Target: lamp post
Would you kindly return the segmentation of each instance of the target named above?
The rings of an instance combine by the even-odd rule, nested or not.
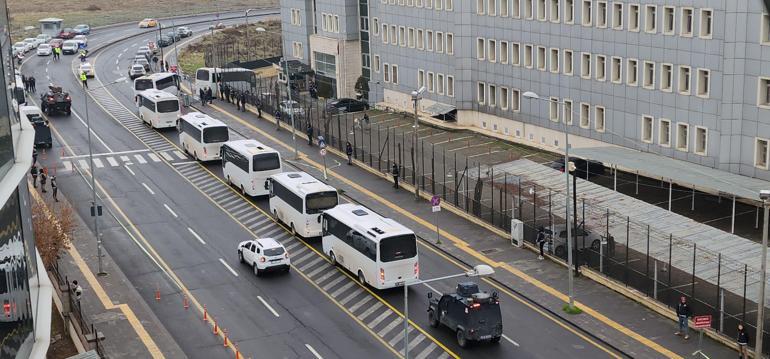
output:
[[[488,265],[480,264],[482,265],[477,265],[471,269],[463,273],[462,273],[424,280],[418,280],[410,282],[405,282],[404,287],[404,337],[403,341],[404,345],[404,358],[409,359],[408,342],[408,328],[409,324],[408,315],[409,315],[408,308],[408,287],[411,285],[424,284],[459,277],[486,277],[494,274],[494,269]]]
[[[767,200],[770,199],[770,190],[760,190],[759,195],[763,205],[763,226],[762,241],[761,262],[760,285],[760,290],[759,294],[760,298],[758,302],[756,327],[757,329],[755,351],[755,358],[762,358],[764,315],[766,292],[766,284],[768,233],[768,222],[769,216],[768,209],[770,205]]]
[[[103,271],[102,248],[102,238],[98,230],[98,213],[96,189],[95,184],[95,173],[91,135],[90,119],[88,108],[88,93],[98,89],[101,89],[114,84],[125,81],[126,77],[121,77],[111,82],[98,87],[86,90],[86,95],[84,97],[86,124],[88,136],[87,137],[89,157],[89,165],[91,177],[92,199],[92,214],[94,218],[94,233],[97,239],[98,275],[102,276],[107,274]]]
[[[564,125],[565,143],[564,168],[566,187],[566,220],[568,247],[568,283],[569,309],[574,309],[574,294],[573,290],[574,286],[573,281],[573,253],[572,249],[574,240],[570,223],[570,201],[569,158],[569,138],[567,125],[565,121]],[[523,94],[523,97],[530,99],[545,101],[550,103],[553,100],[543,99],[537,94],[531,91],[528,91]],[[556,102],[564,106],[564,102]]]
[[[417,150],[418,149],[417,142],[418,138],[417,134],[418,126],[418,107],[421,96],[426,89],[424,86],[419,89],[411,92],[414,110],[413,138],[412,153],[412,162],[414,170],[413,175],[413,179],[415,190],[415,200],[419,200],[419,184],[417,178],[418,171]]]
[[[248,25],[249,27],[248,19],[249,13],[256,10],[257,9],[247,9],[245,12],[244,16],[245,22],[245,33],[247,41],[247,45],[248,43]],[[256,57],[256,54],[255,55]]]

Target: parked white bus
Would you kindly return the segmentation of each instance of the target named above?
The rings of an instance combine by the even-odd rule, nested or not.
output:
[[[419,265],[416,238],[414,232],[390,218],[385,218],[363,206],[349,203],[339,205],[322,213],[322,226],[323,232],[322,243],[323,251],[335,265],[339,264],[357,276],[360,282],[368,284],[377,289],[383,289],[401,286],[406,282],[411,282],[419,279]]]
[[[136,96],[143,91],[148,89],[165,90],[167,89],[171,92],[177,92],[179,89],[179,78],[177,74],[169,72],[163,72],[159,73],[154,73],[139,77],[134,80],[134,95]]]
[[[236,140],[224,143],[221,147],[221,154],[223,174],[228,184],[232,185],[240,189],[242,193],[251,196],[261,196],[268,195],[268,191],[265,187],[265,182],[269,176],[282,172],[282,163],[279,152],[255,140]]]
[[[178,119],[181,115],[180,106],[178,98],[174,95],[160,90],[150,89],[142,92],[138,95],[139,101],[139,116],[142,121],[147,123],[154,128],[164,128],[175,127]]]
[[[185,152],[197,160],[202,161],[221,160],[221,145],[229,140],[229,133],[228,126],[222,122],[202,113],[196,112],[192,112],[180,117],[178,122],[179,140]]]
[[[269,205],[271,213],[278,219],[290,227],[293,233],[305,238],[312,237],[318,237],[322,235],[320,216],[322,212],[338,205],[338,194],[336,189],[318,180],[305,172],[285,172],[271,176],[266,183],[269,190]]]
[[[219,97],[219,89],[218,85],[220,81],[224,82],[237,88],[242,88],[250,90],[256,88],[256,73],[252,70],[241,68],[198,68],[196,72],[194,87],[194,94],[198,94],[201,88],[211,88],[213,96]]]

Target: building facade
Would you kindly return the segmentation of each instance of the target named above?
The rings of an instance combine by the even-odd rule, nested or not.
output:
[[[434,116],[437,102],[442,111],[457,110],[453,117],[459,123],[515,141],[550,149],[563,149],[563,130],[569,129],[572,147],[622,146],[770,181],[770,65],[770,19],[761,0],[735,1],[653,0],[613,1],[589,0],[371,0],[357,9],[366,16],[352,16],[348,11],[341,19],[351,23],[338,25],[352,35],[347,40],[354,41],[353,28],[366,29],[366,54],[353,69],[345,67],[343,72],[369,74],[369,99],[396,107],[411,109],[410,92],[421,87],[427,88],[419,108]],[[523,93],[530,91],[551,102],[523,98]],[[283,0],[282,5],[290,7],[299,0]],[[318,18],[319,14],[306,11],[303,16]],[[358,42],[363,43],[363,31],[359,31]]]
[[[0,72],[4,83],[0,88],[0,304],[2,308],[0,315],[0,337],[2,341],[0,348],[0,358],[45,358],[50,344],[52,288],[45,269],[37,253],[32,227],[31,201],[27,183],[27,175],[31,167],[34,138],[34,130],[28,121],[20,121],[18,115],[14,110],[12,90],[17,77],[11,53],[11,42],[6,2],[2,0],[0,11]]]

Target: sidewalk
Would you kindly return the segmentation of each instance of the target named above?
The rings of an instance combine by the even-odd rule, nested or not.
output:
[[[49,208],[62,205],[72,205],[76,227],[70,249],[62,255],[58,262],[60,275],[71,282],[76,279],[83,290],[80,304],[85,325],[89,327],[93,325],[97,333],[104,334],[99,344],[108,358],[184,358],[185,355],[108,253],[103,249],[103,269],[109,274],[105,276],[97,276],[98,268],[96,239],[92,231],[93,225],[86,223],[77,209],[82,206],[87,212],[90,201],[74,201],[79,203],[72,204],[62,192],[62,184],[71,180],[78,181],[80,186],[84,184],[77,174],[57,176],[60,190],[58,195],[59,203],[53,201],[50,187],[47,193],[40,193],[40,189],[30,188],[33,201],[43,200]],[[103,234],[103,240],[125,241],[130,240],[114,218],[110,217],[105,209],[105,215],[100,218],[100,229]],[[59,294],[65,310],[69,309],[66,282],[60,289]],[[87,351],[94,348],[93,343],[82,343]]]
[[[329,170],[330,184],[345,191],[346,195],[377,211],[388,215],[405,224],[430,243],[435,242],[436,234],[435,217],[440,228],[443,244],[438,247],[445,253],[468,265],[487,263],[498,268],[494,278],[505,286],[602,339],[634,357],[689,357],[697,348],[697,336],[691,335],[689,342],[672,334],[676,331],[674,322],[591,280],[581,277],[575,281],[575,297],[584,314],[569,316],[562,311],[567,291],[567,268],[550,260],[538,261],[536,253],[512,247],[509,240],[475,223],[475,219],[455,214],[447,210],[434,214],[427,200],[416,201],[413,194],[404,189],[395,190],[384,175],[368,168],[366,164],[356,161],[356,166],[342,165]],[[291,148],[291,130],[275,131],[275,119],[263,112],[264,119],[260,119],[252,112],[237,112],[234,106],[216,100],[213,106],[205,106],[203,111],[228,122],[232,128],[248,137],[257,138],[261,141],[276,140],[285,149]],[[304,161],[316,170],[323,161],[316,147],[309,148],[303,131],[297,131],[297,143]],[[704,352],[712,358],[735,357],[735,351],[704,337]],[[329,146],[326,160],[330,167],[335,161],[345,163],[343,155]],[[229,114],[222,116],[219,109]]]

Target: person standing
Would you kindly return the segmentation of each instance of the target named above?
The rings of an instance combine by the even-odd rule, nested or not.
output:
[[[39,173],[39,172],[38,168],[36,164],[33,164],[31,168],[30,173],[32,177],[33,181],[33,188],[37,188],[37,180]]]
[[[679,303],[677,305],[676,312],[678,319],[678,330],[674,335],[684,335],[685,340],[689,339],[688,330],[688,319],[691,315],[691,311],[689,306],[686,301],[686,297],[682,296]]]
[[[26,76],[27,75],[22,74],[21,77],[24,88],[25,91],[29,91],[29,82]]]
[[[85,72],[81,72],[80,75],[80,79],[82,83],[84,89],[88,89],[88,80],[87,76]]]
[[[72,293],[74,297],[78,304],[79,305],[83,290],[81,286],[79,285],[77,280],[73,280],[72,283]]]
[[[217,96],[220,100],[224,101],[224,85],[220,80],[219,85],[219,91]]]
[[[209,104],[212,104],[213,102],[213,92],[211,88],[209,87],[207,87],[206,90],[206,99],[207,99]]]
[[[276,130],[278,131],[280,130],[280,126],[281,114],[280,110],[277,109],[275,113],[276,124],[277,126]]]
[[[207,101],[206,96],[206,91],[202,88],[200,88],[199,91],[199,95],[201,103],[201,106],[204,107]]]
[[[352,165],[352,161],[353,149],[351,144],[348,140],[345,148],[345,152],[347,156],[348,161],[347,165]]]
[[[51,181],[52,195],[55,202],[59,202],[58,197],[57,199],[58,191],[58,186],[56,182],[56,176],[51,176]]]
[[[399,169],[397,164],[394,163],[392,167],[392,169],[391,173],[393,177],[394,181],[394,188],[397,189],[399,188],[398,184],[398,180],[400,173]]]
[[[538,229],[536,243],[538,244],[539,250],[539,254],[538,259],[543,261],[544,257],[544,253],[545,235],[545,231],[543,226],[540,226]]]
[[[743,324],[738,324],[737,344],[739,349],[739,359],[747,359],[749,358],[747,349],[749,340],[748,334],[744,330]]]
[[[262,118],[262,104],[260,100],[258,99],[257,98],[256,105],[257,110],[258,114],[258,117],[261,118]]]
[[[45,167],[40,170],[40,184],[42,193],[46,193],[47,191],[45,187],[47,180],[47,170]]]
[[[306,127],[306,133],[308,137],[308,145],[311,146],[313,145],[313,128],[309,120]]]
[[[32,93],[36,92],[36,79],[33,77],[35,76],[30,76],[29,79],[30,86],[31,90]]]
[[[33,166],[36,165],[37,161],[38,153],[36,149],[37,148],[33,148],[32,157],[32,164]]]
[[[246,112],[246,101],[247,95],[246,91],[241,91],[239,99],[240,101],[241,112]]]

